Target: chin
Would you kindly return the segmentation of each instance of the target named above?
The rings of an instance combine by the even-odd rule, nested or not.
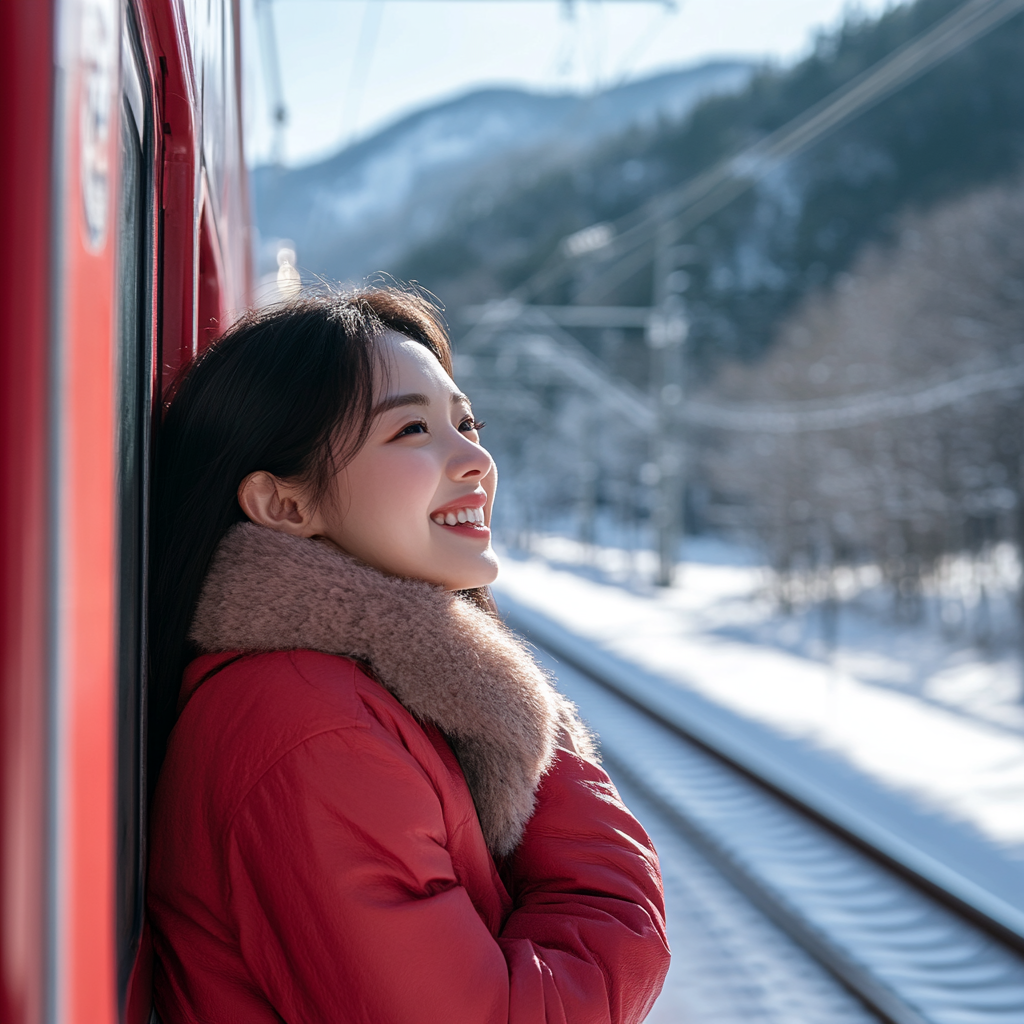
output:
[[[444,584],[446,590],[469,590],[487,586],[495,581],[498,575],[500,566],[496,555],[490,548],[476,558],[472,565],[462,566],[454,573],[449,565]]]

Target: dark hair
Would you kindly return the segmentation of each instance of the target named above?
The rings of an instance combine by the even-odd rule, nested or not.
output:
[[[175,383],[159,439],[152,528],[153,576],[150,623],[149,721],[150,763],[154,779],[174,720],[183,669],[193,655],[186,635],[212,555],[229,527],[245,518],[237,499],[237,487],[246,476],[258,470],[308,483],[313,502],[322,501],[336,472],[359,450],[368,435],[374,395],[374,373],[380,366],[376,341],[389,330],[426,345],[450,374],[452,369],[450,347],[438,310],[423,297],[388,287],[341,295],[323,294],[249,313],[193,361]]]

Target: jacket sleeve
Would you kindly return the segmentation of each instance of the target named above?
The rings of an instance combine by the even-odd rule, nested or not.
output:
[[[670,957],[665,928],[663,892],[657,856],[644,830],[623,804],[608,776],[599,767],[563,750],[537,792],[537,806],[520,845],[502,868],[517,906],[498,938],[509,967],[511,1021],[642,1022],[662,988]]]
[[[457,878],[447,851],[439,796],[420,765],[392,734],[368,728],[316,736],[289,752],[256,784],[232,819],[227,852],[228,895],[243,956],[254,981],[288,1024],[546,1024],[614,1024],[639,1021],[659,987],[667,962],[656,863],[642,832],[615,797],[603,772],[566,755],[548,777],[539,795],[538,813],[513,864],[522,897],[497,941],[487,929]],[[637,970],[644,976],[641,995],[627,993]],[[561,819],[558,833],[548,824],[571,806],[571,820]],[[596,847],[581,853],[584,837]]]

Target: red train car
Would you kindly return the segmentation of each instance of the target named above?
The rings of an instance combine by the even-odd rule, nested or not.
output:
[[[0,323],[0,644],[0,1020],[10,1023],[146,1021],[149,1011],[143,934],[147,521],[150,469],[164,391],[175,371],[249,299],[251,283],[248,206],[241,134],[239,0],[5,0],[0,6]]]

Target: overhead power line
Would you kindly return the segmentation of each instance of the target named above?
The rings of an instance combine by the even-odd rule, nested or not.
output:
[[[677,416],[688,425],[738,432],[787,434],[844,429],[881,421],[925,415],[981,395],[1024,389],[1024,362],[1006,367],[927,382],[913,382],[900,389],[796,403],[723,402],[694,399],[684,402]],[[588,350],[563,330],[563,326],[594,326],[590,323],[555,319],[572,307],[519,306],[509,301],[487,307],[470,307],[466,312],[478,327],[474,345],[463,347],[478,351],[498,333],[506,335],[516,350],[545,365],[625,418],[642,431],[648,432],[657,424],[652,399],[613,374]],[[502,343],[502,351],[509,351],[508,341]]]
[[[366,0],[354,57],[342,109],[341,129],[343,141],[347,145],[353,141],[358,133],[358,120],[363,97],[376,51],[386,0]]]
[[[468,324],[500,324],[509,323],[519,318],[525,310],[537,312],[561,327],[610,328],[645,328],[653,312],[646,306],[551,306],[537,305],[523,306],[512,301],[465,307],[461,311],[461,320]]]
[[[676,0],[598,0],[602,3],[632,3],[636,4],[649,3],[664,7],[674,11],[676,7]],[[456,0],[456,2],[475,3],[502,2],[509,2],[509,0]],[[364,2],[364,0],[322,0],[322,2],[337,3],[351,3]],[[530,2],[561,3],[565,0],[518,0],[518,2]],[[432,3],[438,0],[413,0],[413,2]],[[263,0],[268,3],[276,0]]]
[[[797,155],[1024,9],[1024,0],[969,0],[923,34],[910,41],[760,141],[724,159],[690,181],[651,200],[640,209],[622,220],[609,249],[614,259],[586,287],[580,295],[595,295],[624,282],[652,260],[650,248],[659,229],[665,231],[670,245],[744,193],[793,156]],[[522,302],[571,275],[575,261],[561,256],[555,262],[539,270],[511,294]]]
[[[604,408],[622,415],[642,432],[649,433],[655,426],[654,412],[645,395],[627,382],[610,374],[607,367],[556,322],[549,311],[537,306],[515,308],[513,304],[497,304],[491,307],[477,307],[477,330],[463,340],[460,351],[479,352],[498,332],[504,336],[501,352],[517,351],[546,366],[569,383],[596,398]]]
[[[785,434],[842,429],[890,419],[905,418],[930,413],[980,395],[1021,389],[1024,385],[1024,364],[996,370],[971,374],[935,383],[918,389],[876,393],[817,402],[777,404],[721,403],[690,400],[683,408],[682,417],[688,424],[734,431]]]
[[[288,120],[288,110],[285,102],[279,55],[276,29],[271,0],[256,0],[255,12],[264,72],[264,81],[268,96],[272,133],[272,162],[279,167],[284,162],[285,136]]]
[[[272,7],[277,0],[254,0],[254,10],[260,46],[264,83],[267,94],[272,136],[272,162],[280,166],[284,161],[285,138],[289,115],[285,100],[277,33]],[[342,120],[343,135],[349,135],[356,124],[365,81],[376,45],[384,0],[369,0],[360,34],[360,42],[348,86]],[[677,9],[676,0],[601,0],[602,3],[654,4],[671,12]],[[333,3],[367,3],[367,0],[321,0]],[[460,0],[467,3],[508,2],[508,0]],[[523,2],[557,3],[562,0],[519,0]],[[437,0],[418,0],[424,3],[431,3]]]

